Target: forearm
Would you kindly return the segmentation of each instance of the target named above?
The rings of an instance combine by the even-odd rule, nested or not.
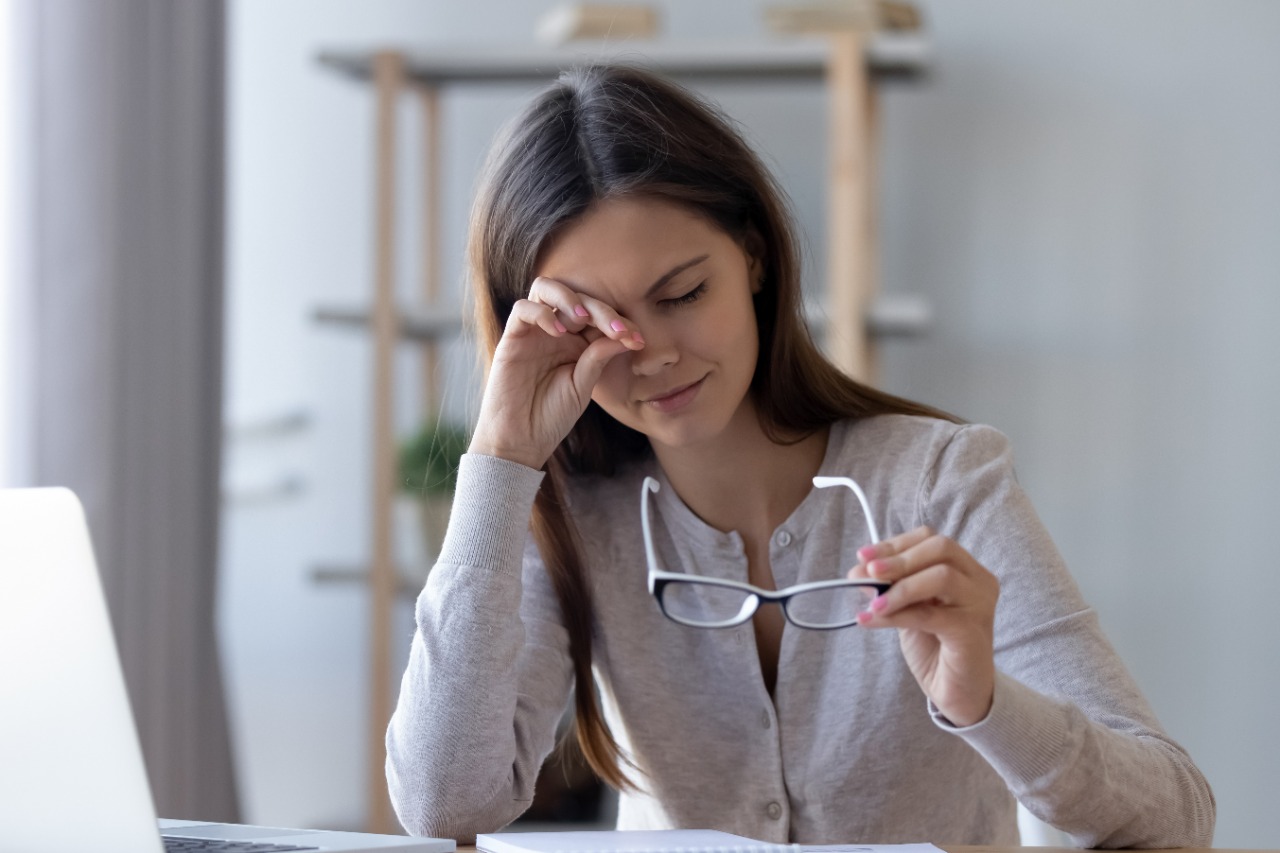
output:
[[[995,572],[1001,585],[994,629],[994,661],[999,671],[991,711],[982,722],[958,732],[1002,775],[1011,791],[1038,817],[1068,833],[1085,846],[1197,847],[1209,845],[1217,811],[1207,782],[1186,753],[1164,734],[1151,708],[1102,631],[1095,612],[1086,605],[1052,541],[1013,475],[1011,450],[1003,436],[987,427],[964,427],[939,456],[933,487],[921,493],[921,517],[951,534],[981,563]]]
[[[522,812],[531,798],[536,772],[551,744],[567,690],[567,666],[555,641],[562,629],[533,618],[537,624],[527,625],[520,612],[523,587],[521,572],[528,517],[540,475],[487,457],[466,457],[463,462],[454,509],[441,556],[416,606],[417,625],[397,707],[387,733],[387,770],[392,799],[403,824],[413,833],[460,838],[499,828]]]
[[[1019,801],[1039,818],[1069,834],[1083,847],[1208,847],[1212,840],[1216,808],[1208,783],[1185,752],[1160,732],[1135,725],[1132,730],[1116,730],[1092,719],[1077,705],[1044,695],[1006,675],[1000,674],[991,713],[975,726],[955,730],[999,772]]]

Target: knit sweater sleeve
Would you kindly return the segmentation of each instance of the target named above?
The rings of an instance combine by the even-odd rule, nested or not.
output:
[[[565,632],[557,604],[527,529],[542,473],[495,457],[468,454],[462,458],[451,515],[441,553],[416,604],[416,626],[397,704],[386,735],[388,785],[400,822],[413,834],[470,841],[477,832],[492,832],[510,822],[529,806],[540,765],[553,746],[557,725],[566,705],[572,679]]]
[[[1015,479],[1008,439],[990,427],[962,427],[938,452],[935,463],[921,481],[919,515],[924,523],[957,541],[999,578],[1001,589],[996,616],[995,651],[998,674],[992,710],[984,720],[968,728],[954,728],[933,709],[936,723],[963,738],[998,771],[1018,800],[1040,819],[1070,834],[1076,843],[1088,847],[1209,847],[1217,810],[1210,786],[1184,750],[1166,735],[1100,626],[1096,612],[1087,606],[1050,538]]]

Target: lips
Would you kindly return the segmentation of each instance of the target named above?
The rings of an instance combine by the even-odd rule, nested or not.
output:
[[[687,406],[696,398],[706,378],[705,376],[694,382],[668,390],[645,400],[645,404],[653,407],[664,413],[671,413]]]

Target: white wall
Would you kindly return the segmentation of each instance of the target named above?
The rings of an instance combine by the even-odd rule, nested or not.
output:
[[[1206,773],[1219,799],[1219,846],[1274,846],[1280,835],[1280,740],[1272,712],[1280,698],[1280,622],[1268,612],[1280,589],[1271,547],[1280,497],[1276,420],[1280,418],[1280,242],[1275,239],[1280,219],[1280,3],[972,2],[930,5],[940,67],[932,85],[899,94],[888,111],[884,241],[887,285],[926,292],[940,313],[937,333],[921,346],[892,348],[886,379],[896,389],[1000,426],[1013,437],[1023,480],[1109,633],[1170,732],[1184,742]]]
[[[1219,795],[1219,846],[1276,846],[1280,737],[1273,726],[1280,624],[1263,610],[1280,592],[1269,546],[1280,462],[1272,424],[1280,414],[1280,344],[1270,330],[1280,317],[1280,164],[1274,154],[1280,137],[1280,3],[1252,2],[951,1],[924,4],[938,70],[927,84],[885,90],[882,226],[884,288],[927,294],[938,313],[934,334],[924,341],[885,346],[885,386],[1003,428],[1016,442],[1021,476],[1116,644],[1171,733],[1191,749]],[[514,0],[459,3],[382,0],[239,0],[230,19],[228,417],[236,424],[298,406],[311,413],[310,427],[293,433],[232,438],[225,477],[231,491],[297,474],[303,491],[283,498],[228,502],[223,542],[222,628],[247,820],[288,824],[356,824],[362,814],[365,613],[358,589],[313,586],[308,574],[316,564],[358,560],[366,550],[368,348],[358,335],[316,327],[306,318],[319,301],[360,301],[369,289],[372,101],[367,89],[319,68],[312,59],[320,47],[440,41],[525,40],[542,5]],[[791,84],[751,94],[729,87],[713,91],[772,158],[792,193],[815,259],[823,258],[822,97]],[[476,166],[492,129],[515,109],[525,89],[451,95],[447,102],[446,281],[458,281],[466,209]],[[690,38],[759,34],[763,2],[665,3],[668,34]],[[451,381],[451,404],[460,410],[473,391],[461,366]],[[406,392],[401,423],[413,425],[413,396]],[[411,246],[401,258],[408,274],[417,262]],[[412,630],[404,607],[401,640]]]
[[[18,202],[28,190],[23,164],[28,153],[24,144],[29,125],[21,119],[27,114],[22,97],[27,87],[21,85],[26,29],[30,23],[9,2],[0,2],[0,488],[27,485],[29,481],[25,454],[30,439],[26,426],[28,408],[27,351],[22,320],[27,307],[17,283],[23,280],[25,259],[18,250],[25,244],[22,225],[14,213],[23,206]]]

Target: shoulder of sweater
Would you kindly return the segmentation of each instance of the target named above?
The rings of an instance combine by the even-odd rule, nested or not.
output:
[[[899,468],[905,464],[913,467],[923,464],[931,464],[943,450],[959,435],[973,426],[925,416],[892,414],[843,421],[841,430],[833,432],[833,437],[840,436],[841,446],[835,448],[837,464],[854,464],[862,468],[870,464],[877,467]]]
[[[956,423],[936,418],[910,415],[883,415],[839,423],[831,436],[840,444],[829,450],[827,466],[833,473],[854,478],[874,501],[890,501],[903,515],[903,522],[916,523],[920,500],[929,493],[940,478],[949,480],[985,460],[995,459],[1007,453],[1008,441],[997,429],[981,424]]]
[[[843,453],[874,450],[881,457],[935,457],[958,439],[971,443],[986,444],[991,443],[1006,444],[1009,440],[996,428],[981,423],[957,423],[943,419],[916,415],[892,414],[845,421]]]

